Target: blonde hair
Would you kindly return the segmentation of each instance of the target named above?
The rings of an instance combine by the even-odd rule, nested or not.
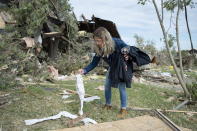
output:
[[[94,44],[94,50],[97,55],[101,56],[105,56],[105,57],[112,53],[115,49],[115,45],[113,40],[110,34],[107,29],[103,27],[100,27],[96,29],[93,34],[93,38],[96,37],[101,38],[104,43],[104,47],[102,49],[97,46],[97,44]]]

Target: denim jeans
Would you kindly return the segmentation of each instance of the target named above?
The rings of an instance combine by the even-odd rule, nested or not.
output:
[[[126,83],[122,82],[120,82],[119,84],[118,82],[117,88],[119,88],[120,98],[121,104],[121,108],[126,108],[127,106],[127,98],[126,87]],[[112,96],[111,90],[112,86],[111,88],[111,82],[109,78],[108,79],[109,74],[109,70],[106,75],[105,87],[105,91],[104,94],[105,92],[105,97],[106,103],[107,105],[111,105],[111,94]]]

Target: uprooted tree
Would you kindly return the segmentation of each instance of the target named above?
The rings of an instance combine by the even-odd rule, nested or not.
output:
[[[78,34],[77,36],[78,28],[77,21],[72,11],[72,7],[70,5],[68,0],[17,0],[9,2],[8,7],[3,10],[10,13],[13,17],[13,22],[7,22],[5,30],[0,35],[0,51],[3,55],[0,56],[0,77],[2,78],[0,81],[0,87],[13,86],[15,83],[15,78],[20,78],[21,76],[30,75],[27,79],[31,76],[39,80],[43,80],[43,77],[48,76],[47,65],[52,65],[59,70],[59,72],[63,74],[67,74],[74,70],[80,68],[84,62],[81,57],[86,54],[86,50],[89,49],[89,45],[81,44],[77,42]],[[25,46],[24,36],[30,40],[34,41],[34,45],[30,47]]]

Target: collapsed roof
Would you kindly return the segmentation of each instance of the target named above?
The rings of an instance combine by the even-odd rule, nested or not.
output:
[[[115,23],[111,22],[113,21],[106,20],[96,17],[93,15],[91,20],[87,20],[82,14],[82,16],[84,20],[85,21],[78,21],[79,32],[80,31],[85,31],[91,33],[93,33],[98,27],[102,27],[101,26],[106,28],[110,33],[112,37],[121,38],[119,33],[116,27]]]

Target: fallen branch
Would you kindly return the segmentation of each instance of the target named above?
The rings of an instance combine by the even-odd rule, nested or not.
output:
[[[176,107],[175,106],[174,110],[177,110],[188,103],[189,103],[189,100],[186,100],[180,104]]]
[[[68,127],[69,128],[74,127],[74,125],[78,123],[88,115],[85,114],[83,115],[69,121],[66,123]]]
[[[69,89],[65,89],[66,91],[73,94],[77,94],[77,91],[76,91]],[[86,94],[84,95],[87,97],[92,97],[92,95]]]
[[[5,21],[6,24],[17,24],[17,22],[15,21]]]
[[[63,36],[61,36],[62,39],[69,43],[73,43],[65,37]]]
[[[1,108],[7,105],[11,104],[11,101],[3,101],[1,102],[0,103],[0,108]]]

